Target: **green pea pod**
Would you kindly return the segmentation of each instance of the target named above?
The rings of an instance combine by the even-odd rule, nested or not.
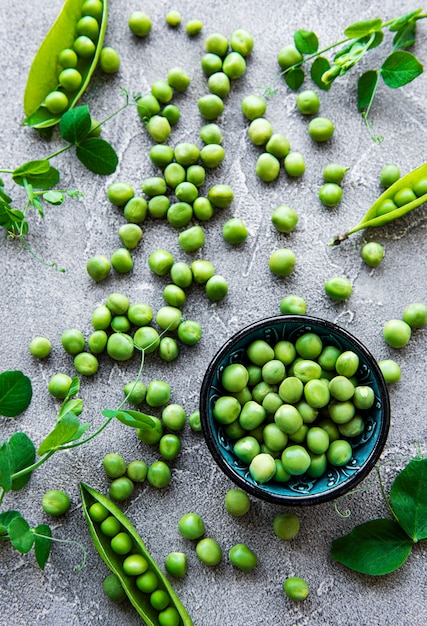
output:
[[[427,178],[427,163],[426,163],[413,170],[390,186],[373,204],[359,223],[354,227],[345,233],[334,238],[329,245],[338,245],[352,234],[365,228],[372,227],[382,226],[399,218],[427,202],[427,193],[423,194],[412,201],[402,206],[380,215],[377,214],[378,209],[385,200],[393,199],[396,193],[400,190],[407,187],[412,188],[418,182]]]
[[[110,546],[110,539],[102,533],[99,523],[93,521],[90,516],[89,511],[91,505],[96,502],[102,504],[120,523],[124,531],[128,533],[132,540],[132,553],[142,555],[149,564],[149,569],[155,573],[159,582],[158,588],[162,589],[168,593],[170,600],[170,605],[174,606],[180,617],[180,626],[195,626],[192,621],[169,581],[147,550],[141,538],[133,526],[117,505],[116,505],[107,497],[85,484],[80,482],[80,488],[84,513],[94,545],[103,560],[112,572],[117,575],[128,598],[147,626],[160,626],[158,619],[158,611],[151,606],[149,599],[149,595],[139,590],[135,583],[135,577],[129,576],[123,572],[122,563],[125,558],[115,553]]]
[[[49,93],[58,89],[66,94],[68,98],[68,109],[75,105],[87,87],[98,62],[105,35],[107,25],[108,7],[107,0],[102,0],[103,10],[99,23],[99,34],[95,46],[95,52],[90,59],[79,58],[76,69],[80,72],[82,79],[80,87],[75,91],[69,93],[59,86],[58,79],[59,74],[62,69],[58,62],[58,54],[65,48],[72,48],[76,35],[76,26],[81,16],[81,11],[83,0],[66,0],[59,15],[46,36],[33,60],[29,73],[24,94],[24,110],[26,118],[22,124],[40,129],[51,127],[60,121],[62,113],[55,114],[50,112],[43,104],[46,97]]]

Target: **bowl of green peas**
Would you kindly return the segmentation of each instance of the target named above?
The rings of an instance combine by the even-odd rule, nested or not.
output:
[[[200,414],[202,430],[210,453],[223,472],[238,486],[254,496],[273,503],[292,505],[310,505],[334,500],[352,489],[367,476],[378,460],[386,443],[390,424],[390,401],[385,381],[374,356],[356,337],[336,324],[326,320],[305,315],[283,315],[257,321],[237,332],[222,346],[209,364],[202,383],[200,397]]]

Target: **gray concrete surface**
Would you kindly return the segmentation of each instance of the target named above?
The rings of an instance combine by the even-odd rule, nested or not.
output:
[[[183,116],[171,135],[171,144],[197,140],[202,121],[195,102],[208,88],[199,66],[205,37],[214,31],[229,35],[237,27],[251,31],[256,42],[245,76],[234,83],[220,120],[227,155],[222,166],[209,174],[209,181],[229,183],[236,193],[233,205],[206,224],[206,245],[196,257],[209,258],[230,283],[229,295],[223,302],[210,303],[199,288],[190,289],[185,315],[202,323],[204,334],[199,346],[183,350],[177,362],[165,365],[155,357],[147,357],[142,380],[161,378],[172,384],[172,400],[183,405],[189,414],[197,408],[199,387],[210,359],[232,332],[251,322],[279,312],[279,302],[286,294],[297,293],[307,299],[309,313],[337,322],[365,342],[377,359],[396,358],[402,369],[402,381],[390,389],[393,416],[389,438],[382,458],[385,486],[420,447],[425,454],[427,433],[425,404],[426,332],[416,332],[406,348],[395,352],[381,339],[383,322],[402,315],[404,307],[412,301],[426,301],[425,207],[381,230],[360,233],[338,248],[327,247],[327,241],[359,220],[381,191],[377,177],[383,164],[396,161],[404,174],[426,160],[427,86],[425,75],[396,92],[382,85],[371,114],[375,132],[385,137],[380,146],[372,141],[356,109],[356,74],[352,72],[321,96],[321,113],[333,119],[337,133],[327,145],[313,145],[307,134],[307,122],[295,109],[295,95],[277,80],[277,53],[297,28],[317,31],[322,46],[338,40],[347,24],[370,17],[393,18],[417,7],[408,0],[362,0],[358,3],[312,0],[291,5],[277,0],[195,3],[185,0],[134,3],[113,0],[105,42],[119,50],[123,64],[115,77],[97,73],[82,100],[100,120],[121,104],[120,87],[143,93],[172,66],[181,65],[193,79],[187,94],[177,100]],[[201,435],[186,428],[182,437],[183,451],[173,466],[171,485],[162,492],[143,485],[123,507],[160,565],[169,551],[185,550],[190,564],[187,577],[173,583],[197,626],[421,626],[427,623],[426,554],[418,545],[401,570],[379,579],[356,575],[330,560],[330,542],[357,523],[388,514],[374,473],[363,482],[364,489],[339,504],[341,510],[351,509],[351,517],[342,518],[331,503],[299,510],[301,534],[288,544],[275,537],[271,524],[282,508],[253,500],[250,513],[240,520],[229,517],[222,506],[225,493],[233,485],[214,464]],[[161,305],[164,280],[150,274],[146,257],[157,247],[167,247],[179,261],[193,258],[179,249],[176,231],[163,222],[146,221],[133,272],[123,276],[113,273],[104,283],[94,284],[85,273],[86,260],[94,253],[111,254],[119,245],[117,230],[124,221],[121,211],[108,204],[105,191],[111,182],[123,179],[139,190],[142,180],[156,172],[147,155],[151,144],[134,111],[128,110],[105,126],[104,135],[115,147],[121,160],[115,174],[105,178],[89,174],[69,152],[56,159],[64,187],[81,189],[85,197],[46,211],[45,220],[31,214],[29,243],[39,256],[67,270],[64,274],[40,265],[27,251],[2,237],[0,248],[2,320],[0,331],[0,369],[20,369],[32,379],[34,394],[30,409],[15,419],[1,419],[2,438],[22,429],[38,444],[54,424],[58,406],[47,393],[47,381],[57,371],[73,372],[71,360],[61,349],[60,336],[66,328],[77,327],[89,335],[91,310],[115,290],[124,293],[133,301],[147,301],[156,311]],[[57,455],[36,471],[24,491],[6,495],[1,509],[18,509],[32,524],[51,523],[55,537],[83,542],[88,552],[86,568],[76,573],[82,554],[76,545],[55,544],[44,573],[37,568],[33,553],[21,556],[7,544],[0,545],[0,623],[5,626],[135,625],[142,622],[130,606],[112,604],[103,597],[102,582],[107,570],[92,546],[81,511],[78,484],[82,480],[106,493],[109,484],[102,471],[102,458],[108,451],[120,452],[128,462],[138,457],[152,462],[158,453],[140,443],[133,431],[114,423],[93,442],[72,452]],[[29,158],[40,158],[63,145],[56,133],[50,143],[21,125],[23,92],[32,58],[61,7],[61,1],[0,1],[0,39],[2,52],[0,168],[15,167]],[[243,97],[274,85],[278,93],[268,101],[267,117],[306,157],[307,171],[301,180],[289,180],[283,172],[273,184],[262,184],[253,173],[258,150],[249,143],[240,104]],[[98,427],[102,409],[120,404],[123,384],[137,375],[138,361],[116,364],[102,357],[99,373],[92,379],[81,380],[86,420]],[[225,559],[213,570],[198,562],[193,546],[178,535],[177,522],[181,515],[194,509],[205,519],[207,534],[219,540]],[[316,199],[324,163],[337,160],[349,166],[341,205],[328,210]],[[73,500],[70,512],[62,518],[50,520],[41,509],[41,495],[50,488],[65,489]],[[274,278],[267,267],[271,251],[285,245],[296,251],[297,267],[288,279]],[[259,566],[250,575],[234,570],[226,556],[230,546],[245,541],[259,556]],[[287,237],[274,231],[270,221],[271,211],[283,202],[292,205],[301,217],[295,232]],[[335,305],[323,294],[324,281],[335,273],[349,277],[355,290],[347,302]],[[222,240],[222,223],[232,215],[242,217],[250,232],[245,244],[233,249]],[[126,18],[133,9],[144,9],[154,21],[151,35],[143,41],[131,37]],[[163,18],[171,7],[180,11],[184,22],[199,17],[205,26],[200,36],[190,39],[182,28],[168,29]],[[312,590],[305,603],[295,604],[284,597],[282,585],[288,575],[303,576]],[[381,266],[373,270],[362,263],[359,250],[367,239],[383,242],[387,253]],[[48,335],[54,347],[50,358],[39,363],[27,353],[33,335]],[[427,24],[420,23],[415,51],[421,60],[427,61]],[[366,69],[382,63],[384,53],[380,47],[362,66]],[[24,197],[4,178],[18,205]]]

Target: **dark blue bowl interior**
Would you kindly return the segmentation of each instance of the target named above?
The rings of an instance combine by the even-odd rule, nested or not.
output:
[[[237,332],[218,352],[208,367],[201,387],[200,410],[202,429],[208,447],[214,459],[227,476],[238,486],[254,496],[274,503],[285,504],[308,505],[332,500],[352,489],[366,476],[376,463],[385,445],[390,424],[390,406],[388,392],[384,379],[375,359],[363,344],[344,329],[329,321],[307,316],[289,316],[275,317],[259,321]],[[221,384],[221,376],[225,367],[236,362],[247,363],[246,349],[253,340],[262,339],[272,345],[282,340],[296,341],[299,336],[308,332],[314,332],[320,336],[324,344],[338,347],[341,351],[352,350],[359,355],[358,383],[362,385],[369,385],[375,392],[375,401],[373,407],[365,413],[365,429],[361,435],[351,440],[353,455],[349,463],[342,467],[328,466],[326,473],[319,478],[313,479],[304,475],[294,477],[284,484],[273,480],[260,485],[250,476],[247,465],[241,462],[233,453],[233,442],[226,436],[223,426],[213,418],[213,407],[217,398],[224,394]]]

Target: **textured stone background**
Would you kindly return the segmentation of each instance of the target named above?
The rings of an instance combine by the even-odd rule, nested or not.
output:
[[[98,120],[122,104],[119,87],[143,93],[172,66],[182,65],[193,78],[187,94],[177,99],[183,117],[171,135],[171,142],[196,141],[202,122],[195,102],[208,88],[199,66],[205,37],[214,31],[229,35],[238,27],[251,31],[256,42],[245,76],[234,83],[220,120],[227,154],[223,165],[209,174],[209,181],[229,183],[236,193],[233,205],[206,224],[206,244],[202,253],[229,282],[229,294],[223,302],[210,303],[199,288],[190,289],[184,315],[203,324],[203,340],[170,365],[148,357],[142,379],[164,378],[171,384],[173,401],[183,404],[189,414],[197,408],[199,388],[207,365],[222,343],[236,330],[257,319],[279,313],[279,301],[290,292],[306,298],[309,313],[338,323],[366,343],[377,359],[395,358],[402,367],[402,381],[390,390],[393,417],[389,438],[383,457],[386,486],[420,446],[425,453],[426,419],[425,402],[426,332],[416,332],[405,350],[394,351],[382,340],[382,326],[388,319],[400,317],[407,303],[427,300],[425,247],[426,207],[381,230],[360,233],[335,249],[325,244],[358,221],[381,191],[378,178],[382,165],[396,161],[404,174],[426,160],[427,84],[425,75],[397,92],[382,86],[371,114],[375,132],[385,137],[380,146],[372,141],[356,109],[356,72],[350,73],[321,96],[321,113],[331,118],[337,127],[333,141],[315,146],[306,133],[307,122],[295,109],[295,97],[277,77],[277,50],[291,41],[295,29],[316,30],[323,46],[339,39],[346,25],[370,17],[392,18],[416,8],[410,0],[344,2],[311,0],[292,5],[274,0],[237,2],[141,1],[112,0],[105,43],[116,47],[122,57],[121,71],[113,77],[97,72],[83,99]],[[251,512],[243,519],[232,519],[223,511],[223,496],[232,485],[216,466],[201,437],[187,427],[183,435],[183,451],[174,465],[171,486],[159,492],[144,484],[123,508],[160,564],[171,550],[185,550],[190,564],[186,579],[173,583],[197,626],[383,625],[394,626],[426,624],[426,553],[417,545],[404,568],[381,579],[354,574],[329,559],[330,542],[359,522],[388,514],[374,473],[363,482],[364,489],[339,504],[352,515],[343,520],[329,503],[300,510],[301,533],[288,544],[274,537],[272,522],[282,508],[253,500]],[[125,180],[139,190],[142,180],[156,172],[147,155],[151,144],[134,111],[128,110],[104,127],[103,134],[115,147],[121,160],[115,174],[107,178],[90,175],[69,152],[55,159],[65,188],[80,188],[85,197],[48,210],[44,220],[30,216],[30,242],[37,255],[67,270],[64,274],[45,267],[3,237],[0,247],[2,322],[0,329],[0,362],[3,369],[20,369],[32,379],[34,395],[30,409],[14,420],[1,419],[2,438],[22,429],[38,443],[52,427],[58,407],[46,391],[47,380],[57,371],[73,372],[71,360],[61,351],[60,336],[66,328],[77,327],[89,335],[91,311],[113,291],[123,292],[133,301],[146,301],[155,309],[161,306],[164,281],[150,274],[146,260],[152,250],[165,246],[180,260],[192,259],[178,247],[176,230],[164,223],[147,220],[132,275],[112,274],[106,282],[94,285],[85,272],[86,260],[95,253],[111,254],[119,245],[117,230],[125,219],[106,199],[106,187],[115,180]],[[155,460],[157,452],[142,445],[133,432],[117,424],[87,446],[54,457],[35,473],[24,492],[5,496],[3,507],[18,509],[32,523],[51,522],[56,537],[81,541],[88,550],[87,568],[76,574],[82,553],[73,545],[55,545],[44,573],[39,570],[32,554],[21,556],[8,545],[0,545],[0,623],[9,626],[40,624],[52,626],[141,623],[132,607],[112,605],[102,594],[102,580],[108,572],[92,546],[82,514],[77,484],[82,480],[106,493],[108,486],[101,467],[103,455],[116,450],[129,461],[140,458]],[[61,8],[61,1],[0,1],[0,38],[2,53],[0,167],[15,167],[29,158],[40,158],[63,145],[55,133],[51,145],[21,124],[23,118],[22,99],[29,67],[36,51]],[[307,171],[301,180],[290,180],[283,174],[271,185],[261,184],[254,171],[258,149],[249,143],[239,103],[246,94],[263,92],[266,86],[277,86],[277,95],[268,101],[267,117],[306,157]],[[199,562],[192,546],[178,535],[177,520],[191,509],[202,514],[209,535],[219,540],[225,554],[234,543],[245,542],[259,555],[259,566],[250,575],[234,570],[225,556],[220,566],[210,569]],[[102,357],[99,374],[81,383],[87,421],[100,425],[102,408],[117,406],[122,399],[122,386],[138,372],[137,360],[119,366]],[[316,199],[324,164],[337,160],[349,166],[341,206],[326,210]],[[65,518],[49,520],[40,507],[42,493],[51,488],[66,489],[73,502]],[[291,247],[298,257],[295,272],[285,280],[269,273],[268,258],[275,247]],[[296,231],[288,236],[277,234],[270,223],[271,211],[283,202],[292,205],[301,217]],[[334,304],[322,293],[325,280],[336,273],[350,278],[354,292],[346,303]],[[222,240],[222,223],[232,215],[243,218],[251,234],[244,245],[233,249]],[[303,604],[294,604],[285,598],[281,586],[288,575],[300,575],[308,581],[312,593]],[[199,17],[205,26],[199,37],[189,39],[183,27],[173,30],[165,26],[164,16],[171,7],[180,10],[184,22]],[[143,9],[153,18],[152,34],[142,41],[131,36],[126,23],[129,13],[136,9]],[[360,259],[360,249],[367,239],[383,242],[387,253],[381,266],[371,271]],[[28,353],[29,340],[38,334],[51,337],[53,353],[44,363],[35,362]],[[427,24],[421,23],[415,52],[421,60],[427,60]],[[385,55],[380,47],[365,60],[364,69],[380,66]]]

